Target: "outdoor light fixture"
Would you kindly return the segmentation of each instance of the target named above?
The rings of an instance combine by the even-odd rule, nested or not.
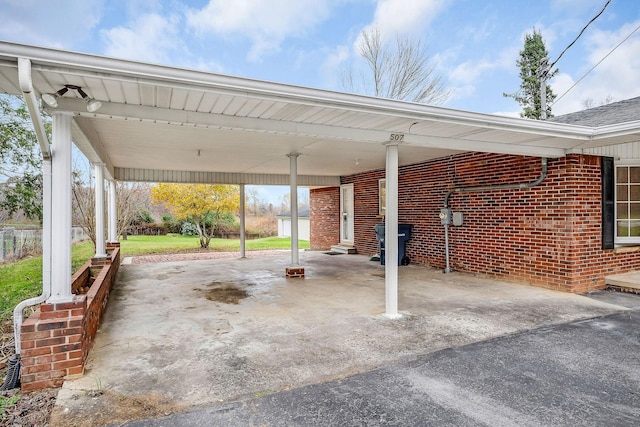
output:
[[[58,101],[56,100],[70,90],[76,90],[84,100],[87,100],[87,111],[91,112],[95,112],[102,106],[101,102],[89,97],[82,89],[80,86],[68,84],[61,89],[54,93],[46,93],[42,95],[42,100],[48,105],[54,108],[58,106]]]

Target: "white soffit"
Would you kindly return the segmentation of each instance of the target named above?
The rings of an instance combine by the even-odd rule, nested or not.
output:
[[[286,155],[295,151],[301,155],[298,165],[299,173],[311,181],[336,182],[336,177],[384,167],[385,143],[394,135],[400,135],[400,164],[408,164],[465,151],[478,151],[544,157],[562,157],[568,152],[579,152],[583,149],[632,142],[640,139],[640,123],[602,128],[597,128],[503,117],[267,82],[16,44],[0,42],[0,92],[20,94],[17,78],[17,59],[22,57],[31,59],[33,83],[36,93],[55,92],[66,84],[79,85],[91,97],[103,102],[103,106],[96,113],[88,113],[84,102],[71,91],[59,100],[58,109],[75,113],[74,142],[91,161],[104,161],[109,173],[117,178],[168,177],[178,180],[236,179],[248,183],[280,180],[288,175],[289,162]]]

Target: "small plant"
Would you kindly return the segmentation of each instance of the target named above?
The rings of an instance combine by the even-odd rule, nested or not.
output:
[[[97,397],[103,394],[103,385],[100,377],[99,376],[94,376],[93,379],[94,377],[95,388],[86,393],[90,397]]]
[[[20,399],[20,395],[16,395],[8,397],[0,395],[0,419],[4,418],[5,409],[9,407],[14,406]]]

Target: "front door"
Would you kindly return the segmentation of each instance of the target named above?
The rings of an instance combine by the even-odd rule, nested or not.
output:
[[[341,218],[340,235],[341,243],[351,245],[354,243],[354,189],[353,184],[346,184],[340,186],[340,196]]]

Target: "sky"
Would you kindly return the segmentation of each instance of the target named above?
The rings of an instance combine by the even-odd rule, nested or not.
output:
[[[451,95],[442,107],[518,117],[521,107],[502,93],[515,93],[520,86],[519,69],[516,64],[526,34],[535,30],[542,34],[552,63],[605,4],[606,0],[167,0],[0,0],[0,40],[50,47],[296,85],[339,91],[345,91],[341,78],[347,70],[363,70],[358,48],[363,31],[377,28],[384,40],[393,42],[398,36],[419,40],[426,49],[435,70]],[[612,0],[604,12],[557,62],[558,74],[549,82],[558,99],[552,106],[553,115],[558,115],[584,109],[585,101],[593,105],[640,96],[640,0]]]

